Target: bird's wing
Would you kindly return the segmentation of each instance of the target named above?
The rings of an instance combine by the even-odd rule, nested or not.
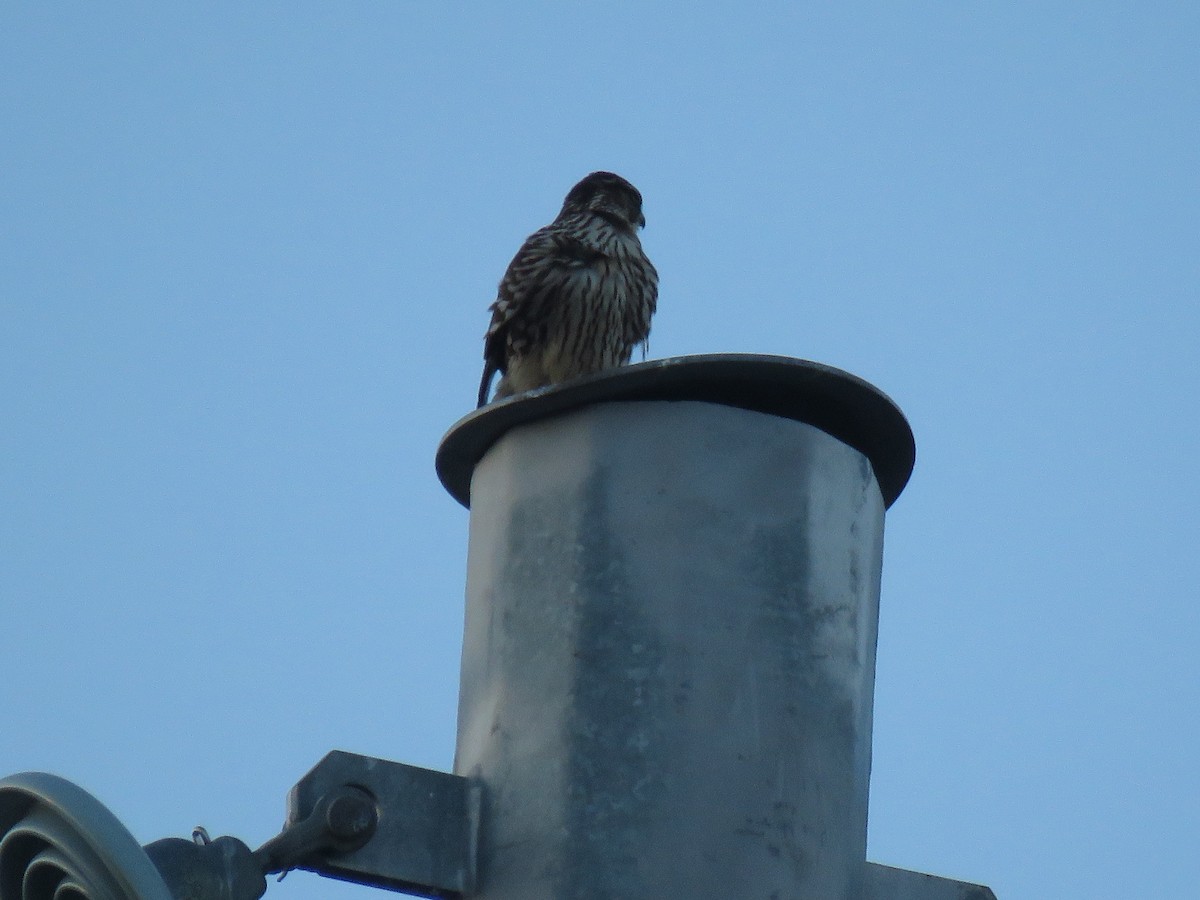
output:
[[[560,296],[569,279],[582,269],[595,264],[604,255],[560,228],[551,225],[536,232],[528,238],[510,263],[500,283],[496,301],[491,305],[492,317],[484,342],[485,373],[480,393],[482,406],[491,379],[495,372],[506,372],[509,354],[522,355],[545,339],[549,308]]]
[[[639,264],[632,267],[631,278],[631,292],[638,302],[633,302],[627,305],[624,326],[624,334],[626,345],[631,349],[637,345],[641,344],[643,360],[646,355],[652,317],[656,311],[658,291],[658,277],[656,269],[647,257],[642,252]]]

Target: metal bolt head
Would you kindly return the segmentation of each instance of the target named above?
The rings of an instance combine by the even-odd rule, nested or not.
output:
[[[360,790],[352,788],[333,799],[327,809],[325,818],[330,834],[342,845],[344,850],[356,849],[366,843],[373,834],[378,824],[378,812],[372,797]]]

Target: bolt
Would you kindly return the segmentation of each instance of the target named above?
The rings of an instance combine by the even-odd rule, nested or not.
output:
[[[343,850],[357,849],[365,844],[373,835],[378,823],[378,813],[372,799],[357,790],[352,789],[332,799],[325,816],[329,833],[340,843],[344,842],[351,845]]]

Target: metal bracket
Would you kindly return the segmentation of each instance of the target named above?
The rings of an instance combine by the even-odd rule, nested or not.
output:
[[[86,791],[52,774],[26,773],[0,779],[0,900],[50,900],[67,894],[87,900],[258,900],[266,889],[265,874],[299,868],[335,878],[431,898],[460,898],[469,888],[472,824],[477,818],[466,778],[338,751],[328,754],[289,794],[287,819],[283,831],[254,851],[236,837],[211,838],[199,827],[192,840],[168,837],[141,848],[119,821]]]
[[[375,797],[380,823],[370,840],[359,849],[311,860],[298,867],[325,876],[431,898],[460,898],[474,890],[475,843],[480,814],[480,787],[464,777],[342,751],[332,751],[295,785],[288,797],[288,824],[308,818],[319,801],[340,787],[353,786]],[[868,862],[866,866],[865,900],[996,900],[992,891],[984,886]]]
[[[867,862],[865,900],[996,900],[996,896],[988,887],[927,874]]]
[[[193,842],[172,837],[141,847],[110,812],[82,789],[56,776],[30,772],[0,780],[0,900],[51,900],[66,893],[88,900],[258,900],[266,888],[264,873],[298,868],[342,880],[440,900],[456,900],[474,893],[475,843],[480,814],[480,788],[468,778],[335,750],[322,759],[290,792],[285,829],[253,853],[241,840],[229,836]],[[986,887],[867,862],[864,900],[996,900]]]
[[[332,751],[298,782],[288,795],[287,826],[309,818],[319,801],[331,791],[346,786],[360,790],[373,798],[379,821],[370,840],[357,849],[313,857],[296,867],[325,876],[430,898],[458,898],[469,892],[472,886],[473,858],[473,836],[478,818],[478,793],[464,777],[342,751]]]

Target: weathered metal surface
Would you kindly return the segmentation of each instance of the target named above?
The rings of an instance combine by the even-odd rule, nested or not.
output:
[[[358,849],[342,849],[298,866],[331,877],[428,897],[454,897],[466,893],[469,888],[471,821],[468,782],[454,775],[341,751],[330,752],[294,786],[288,798],[287,826],[309,819],[322,800],[338,789],[349,786],[362,791],[374,799],[378,816],[369,841]],[[346,828],[339,829],[348,833],[360,831],[357,814]]]
[[[712,356],[645,363],[494,404],[461,420],[438,448],[438,473],[452,494],[473,508],[455,776],[335,750],[290,792],[285,831],[253,853],[234,837],[197,847],[172,838],[141,849],[112,815],[82,790],[54,776],[34,772],[0,780],[0,900],[48,900],[56,894],[118,900],[242,900],[262,894],[262,873],[295,866],[333,877],[427,897],[496,900],[710,900],[995,900],[988,888],[864,862],[875,649],[884,510],[902,490],[914,463],[912,435],[895,404],[865,382],[825,366],[775,357]]]
[[[863,892],[878,594],[885,504],[871,464],[862,453],[818,428],[792,419],[705,402],[642,401],[598,404],[505,429],[474,469],[456,772],[485,788],[475,897],[491,900],[660,900],[664,897],[814,900],[859,900]]]
[[[143,848],[169,888],[174,900],[258,900],[266,891],[264,872],[249,847],[239,839],[229,836],[223,836],[201,842],[179,838],[165,838],[147,845]]]
[[[861,452],[872,464],[887,507],[894,501],[906,485],[915,461],[913,435],[901,411],[884,393],[856,376],[819,363],[779,356],[743,354],[710,354],[656,360],[619,368],[495,402],[461,419],[446,436],[437,453],[437,472],[449,492],[463,505],[470,506],[469,487],[474,468],[493,443],[509,429],[594,403],[640,400],[702,401],[779,416],[811,424]]]
[[[872,863],[868,863],[864,900],[996,900],[995,894],[987,887],[926,874]]]

